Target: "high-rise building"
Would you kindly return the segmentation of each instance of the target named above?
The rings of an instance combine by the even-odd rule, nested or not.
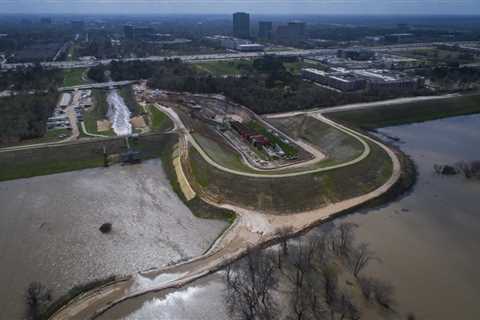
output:
[[[303,39],[305,36],[305,22],[299,21],[293,21],[288,23],[289,35],[291,39]]]
[[[305,23],[300,21],[292,21],[294,22],[289,22],[288,25],[279,26],[277,29],[276,35],[277,39],[282,41],[289,42],[299,42],[305,39]]]
[[[250,16],[248,13],[238,12],[233,14],[233,34],[235,37],[242,38],[249,38],[250,36]]]
[[[126,25],[123,27],[124,31],[124,35],[126,39],[133,40],[135,36],[134,27],[135,26],[130,25]]]
[[[262,39],[271,39],[272,37],[272,35],[273,25],[271,21],[261,21],[260,20],[259,25],[258,37]]]

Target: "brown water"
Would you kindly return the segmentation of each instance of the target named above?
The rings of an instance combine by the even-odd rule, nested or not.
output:
[[[480,159],[480,116],[476,115],[381,129],[383,133],[401,138],[400,146],[417,163],[419,174],[418,182],[413,191],[399,200],[381,208],[356,213],[334,222],[350,221],[358,224],[357,241],[367,241],[382,261],[378,263],[372,263],[366,272],[389,281],[395,286],[396,308],[402,318],[410,311],[419,319],[449,320],[454,319],[480,319],[480,304],[476,301],[480,294],[479,252],[480,240],[480,210],[478,204],[480,193],[480,182],[468,182],[461,177],[444,177],[433,174],[433,165],[437,163],[444,164],[465,160]],[[229,319],[222,299],[224,290],[220,275],[216,274],[177,291],[141,297],[120,305],[104,315],[101,319],[158,320]],[[332,225],[324,225],[311,232],[321,232]]]
[[[56,296],[62,294],[75,285],[114,274],[121,275],[160,266],[169,262],[198,255],[205,251],[224,229],[227,223],[195,218],[172,190],[159,160],[152,160],[139,165],[92,169],[0,183],[0,319],[21,319],[24,308],[23,297],[29,282],[40,281],[53,290]],[[99,232],[98,227],[105,222],[113,222],[113,233],[105,235]]]

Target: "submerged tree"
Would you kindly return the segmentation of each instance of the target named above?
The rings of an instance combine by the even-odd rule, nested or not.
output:
[[[228,310],[231,315],[236,315],[245,320],[252,320],[256,319],[263,320],[268,320],[275,319],[276,309],[272,296],[272,290],[277,287],[277,279],[275,271],[275,265],[271,254],[257,250],[249,249],[245,259],[233,267],[227,267],[226,274],[226,279],[227,289],[226,298]]]
[[[26,314],[26,318],[29,320],[40,320],[42,313],[45,309],[48,304],[51,300],[51,295],[50,291],[42,284],[38,282],[32,282],[29,286],[26,293],[26,303],[27,307]]]

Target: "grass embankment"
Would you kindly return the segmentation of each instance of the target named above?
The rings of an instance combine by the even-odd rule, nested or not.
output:
[[[107,154],[117,154],[126,151],[125,141],[124,138],[116,137],[115,138],[101,139],[93,141],[86,141],[55,146],[56,147],[41,147],[39,148],[0,153],[0,181],[44,175],[90,168],[104,166],[103,148],[105,147]],[[136,149],[142,152],[142,160],[161,157],[162,147],[168,135],[162,134],[148,134],[139,137],[130,143]]]
[[[93,134],[98,134],[110,136],[114,136],[114,133],[112,129],[105,131],[98,131],[97,126],[97,121],[106,119],[107,114],[108,110],[107,95],[107,91],[100,89],[96,89],[92,91],[94,103],[93,109],[85,112],[84,115],[84,122],[87,132]]]
[[[160,157],[162,161],[162,165],[174,191],[178,196],[197,218],[225,220],[230,224],[234,223],[236,216],[234,212],[212,206],[201,199],[198,196],[191,200],[187,201],[182,191],[178,182],[174,166],[173,165],[172,156],[175,145],[179,140],[175,138],[170,138],[162,147],[162,153]],[[169,135],[172,137],[177,137],[173,135]]]
[[[65,129],[55,129],[51,130],[48,130],[44,136],[38,138],[23,140],[18,143],[13,144],[10,146],[14,146],[31,145],[36,144],[47,143],[58,142],[67,138],[72,135],[71,134],[71,130]],[[11,145],[9,145],[4,145],[1,147],[7,147]]]
[[[64,69],[63,72],[64,79],[63,82],[63,86],[65,87],[69,87],[89,83],[83,79],[83,74],[84,74],[86,70],[82,68],[83,69]]]
[[[279,129],[286,133],[294,139],[300,139],[306,141],[321,150],[327,157],[327,159],[315,165],[315,167],[323,167],[327,165],[332,165],[349,161],[354,159],[361,155],[364,150],[362,144],[354,138],[335,128],[312,117],[302,115],[288,118],[270,119],[268,121]]]
[[[148,120],[150,128],[153,131],[165,131],[170,129],[174,127],[172,122],[166,114],[155,107],[156,106],[150,105],[146,105],[146,109],[148,112],[149,117]]]
[[[215,76],[238,76],[246,73],[252,70],[252,62],[249,60],[238,60],[236,61],[220,61],[208,62],[193,64],[197,69],[201,71],[207,72]]]
[[[234,175],[217,169],[209,165],[193,148],[190,152],[190,167],[186,171],[193,181],[194,188],[200,189],[213,197],[220,197],[228,202],[253,209],[278,213],[289,213],[315,209],[333,202],[337,202],[370,192],[380,186],[392,175],[392,164],[387,154],[376,144],[370,143],[372,152],[366,159],[354,165],[334,170],[298,176],[281,178],[257,178]]]
[[[52,316],[65,305],[70,301],[76,297],[95,288],[97,288],[120,280],[120,278],[115,276],[110,276],[103,279],[99,279],[88,282],[84,284],[78,285],[69,290],[66,294],[62,295],[47,306],[44,307],[45,311],[39,315],[39,320],[48,320]]]
[[[480,111],[480,94],[473,94],[455,97],[425,101],[412,102],[403,104],[387,105],[375,107],[367,109],[337,112],[328,114],[328,117],[360,127],[369,130],[382,127],[399,125],[432,120],[450,117],[479,113]]]
[[[225,167],[246,172],[255,172],[243,163],[240,155],[237,151],[230,147],[226,145],[224,141],[221,141],[222,137],[218,136],[215,140],[213,137],[199,134],[200,133],[193,133],[193,136],[196,141],[208,155],[212,159],[216,162]]]
[[[132,86],[128,85],[130,86],[125,86],[121,88],[118,90],[118,94],[122,97],[126,105],[130,111],[132,116],[136,116],[142,114],[143,110],[136,100],[135,97]]]

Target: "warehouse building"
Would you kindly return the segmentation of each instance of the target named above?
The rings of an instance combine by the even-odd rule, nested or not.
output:
[[[402,73],[383,69],[372,69],[350,70],[339,68],[333,68],[328,72],[312,68],[302,69],[302,78],[317,82],[318,83],[345,92],[365,89],[379,91],[410,91],[418,89],[424,86],[424,79],[420,77],[409,77]]]
[[[301,70],[302,77],[304,78],[341,91],[354,91],[364,89],[366,85],[366,82],[363,78],[356,76],[350,72],[339,69],[335,69],[331,72],[327,72],[320,70],[312,68],[306,68]]]

